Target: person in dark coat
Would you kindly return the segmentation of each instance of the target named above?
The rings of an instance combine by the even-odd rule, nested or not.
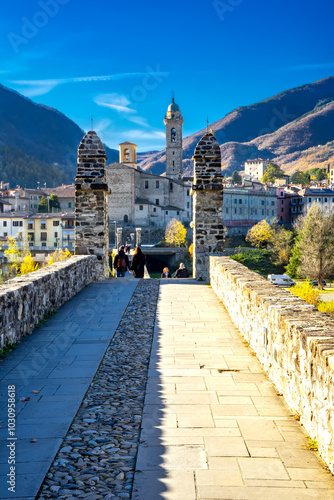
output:
[[[114,269],[116,269],[117,277],[124,277],[127,270],[131,268],[130,267],[128,256],[125,254],[124,250],[124,246],[121,246],[119,251],[114,260]]]
[[[170,278],[172,277],[170,272],[169,271],[168,267],[165,267],[163,270],[162,275],[161,273],[161,278]]]
[[[184,263],[180,263],[179,269],[176,270],[174,277],[177,278],[188,278],[189,276],[188,270],[185,267]]]
[[[144,276],[144,272],[146,260],[146,258],[140,247],[136,247],[132,260],[131,269],[135,278],[143,278]]]

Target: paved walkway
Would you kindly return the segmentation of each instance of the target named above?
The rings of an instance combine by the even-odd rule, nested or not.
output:
[[[0,363],[1,396],[0,413],[0,499],[34,499],[95,374],[133,293],[138,283],[136,279],[108,280],[102,283],[91,284],[63,306],[58,312],[30,335],[24,338],[15,351]],[[8,458],[10,451],[8,447],[7,410],[8,385],[15,385],[16,395],[19,401],[16,405],[16,439],[15,443],[16,465],[16,493],[9,492],[7,483],[9,470]]]
[[[269,500],[334,499],[334,484],[332,476],[321,467],[314,452],[302,448],[308,442],[300,424],[296,422],[271,383],[264,374],[259,363],[236,330],[225,310],[209,286],[189,281],[162,280],[158,305],[155,333],[142,425],[141,442],[139,447],[132,500],[214,500]]]

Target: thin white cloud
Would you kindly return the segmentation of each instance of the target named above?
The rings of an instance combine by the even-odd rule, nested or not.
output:
[[[138,116],[129,116],[127,119],[132,122],[145,127],[149,127],[150,126],[147,121],[146,118]]]
[[[119,113],[132,114],[138,113],[135,109],[128,107],[130,103],[131,104],[127,97],[123,95],[115,93],[110,94],[103,94],[99,95],[94,98],[94,102],[100,106],[106,107],[118,111]]]
[[[135,72],[133,73],[122,73],[98,76],[90,76],[78,77],[37,80],[12,80],[7,82],[9,83],[23,88],[22,93],[27,96],[44,94],[50,91],[56,87],[63,84],[68,84],[88,82],[95,82],[117,80],[145,76],[149,73],[145,72]],[[166,73],[162,72],[152,72],[149,74],[157,76],[166,76]]]
[[[334,62],[329,62],[327,63],[317,63],[313,64],[295,65],[286,67],[278,68],[277,71],[297,71],[304,70],[325,69],[329,69],[334,68]]]
[[[137,129],[133,129],[131,130],[127,130],[123,135],[129,139],[134,140],[134,139],[138,140],[147,139],[152,140],[157,139],[162,140],[160,139],[165,138],[165,133],[155,130],[149,131],[145,131]]]

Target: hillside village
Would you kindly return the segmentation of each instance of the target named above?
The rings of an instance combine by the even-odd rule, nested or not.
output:
[[[141,162],[137,160],[136,144],[128,141],[119,144],[119,161],[107,164],[107,178],[110,191],[108,212],[110,243],[115,246],[117,228],[122,228],[125,234],[134,236],[135,228],[145,228],[143,243],[158,243],[163,237],[164,231],[170,219],[177,219],[188,229],[193,218],[191,189],[193,178],[184,171],[183,115],[174,97],[164,116],[166,134],[165,173],[158,175],[140,168]],[[327,168],[313,166],[313,175],[298,177],[298,173],[288,175],[282,171],[276,178],[265,179],[265,174],[273,164],[271,160],[258,157],[241,163],[231,177],[224,175],[224,222],[228,236],[245,236],[251,227],[264,219],[268,221],[276,219],[284,226],[290,227],[298,217],[307,213],[314,201],[327,213],[334,212],[334,165],[328,164]],[[41,187],[42,183],[38,181],[36,189],[10,186],[8,182],[1,181],[0,186],[0,241],[4,249],[8,237],[14,237],[20,246],[27,243],[31,251],[50,253],[58,248],[74,250],[75,190],[74,184],[62,185],[53,188]],[[149,239],[144,237],[153,230],[157,232]]]

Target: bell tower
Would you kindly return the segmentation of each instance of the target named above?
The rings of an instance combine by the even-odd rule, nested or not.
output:
[[[169,106],[164,121],[166,128],[166,177],[169,177],[173,179],[181,179],[183,171],[182,162],[183,155],[182,138],[182,128],[184,121],[178,105],[175,103],[174,96],[172,102]]]

